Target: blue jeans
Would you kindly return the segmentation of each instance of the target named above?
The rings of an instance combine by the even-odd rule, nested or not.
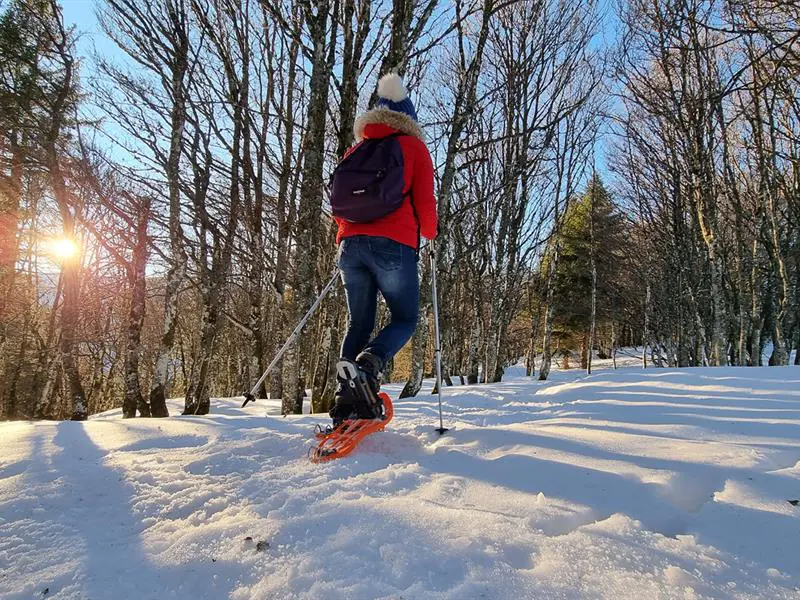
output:
[[[342,345],[341,356],[353,360],[361,351],[368,351],[381,359],[384,364],[394,356],[412,336],[416,327],[419,308],[419,286],[416,251],[412,248],[385,237],[354,236],[342,239],[338,261],[346,293],[349,315],[347,331]],[[378,290],[387,303],[392,320],[370,341],[370,337],[375,326]]]

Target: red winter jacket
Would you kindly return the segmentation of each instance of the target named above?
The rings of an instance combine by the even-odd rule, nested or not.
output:
[[[422,138],[421,130],[415,122],[404,114],[386,109],[375,109],[368,112],[356,121],[356,137],[361,140],[382,138],[397,133],[405,134],[397,138],[401,146],[404,160],[404,193],[410,194],[396,211],[370,223],[356,224],[334,217],[338,225],[337,245],[343,238],[360,235],[386,237],[413,248],[418,249],[418,225],[411,205],[412,201],[419,219],[419,233],[427,239],[435,239],[437,232],[437,212],[434,194],[434,172],[431,156]]]

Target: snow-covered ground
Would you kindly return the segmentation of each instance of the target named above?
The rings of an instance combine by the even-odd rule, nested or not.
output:
[[[452,429],[440,438],[435,398],[427,395],[396,402],[396,416],[388,430],[370,437],[351,457],[317,466],[306,460],[313,424],[326,421],[322,416],[266,417],[264,401],[239,410],[237,400],[214,401],[213,416],[124,421],[114,411],[83,423],[0,423],[0,598],[115,599],[357,599],[741,598],[800,599],[800,509],[789,501],[800,500],[800,367],[780,368],[599,371],[587,378],[578,371],[557,372],[544,384],[511,373],[503,384],[445,389],[445,424]]]

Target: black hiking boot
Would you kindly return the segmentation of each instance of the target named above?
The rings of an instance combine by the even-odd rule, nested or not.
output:
[[[337,377],[344,385],[343,395],[347,394],[355,400],[354,404],[357,414],[357,418],[368,419],[383,418],[383,403],[378,395],[380,370],[375,377],[374,362],[368,363],[369,358],[362,359],[366,353],[362,353],[359,357],[365,365],[365,369],[357,362],[342,358],[337,364]]]
[[[361,352],[356,359],[356,363],[364,376],[365,381],[369,386],[372,393],[376,398],[380,389],[380,383],[382,375],[383,361],[377,356],[369,352]]]
[[[343,421],[358,418],[358,412],[356,408],[354,395],[349,389],[346,383],[341,378],[337,377],[338,382],[334,400],[335,400],[334,406],[330,409],[329,414],[332,420],[332,428],[334,429],[340,425]]]

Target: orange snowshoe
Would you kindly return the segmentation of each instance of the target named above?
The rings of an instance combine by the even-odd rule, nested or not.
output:
[[[315,435],[319,441],[316,447],[312,448],[309,453],[311,461],[317,463],[329,461],[349,455],[358,445],[362,440],[372,433],[383,430],[393,417],[393,405],[388,395],[382,391],[378,393],[383,403],[384,413],[383,418],[371,419],[346,419],[331,431],[318,431]]]

